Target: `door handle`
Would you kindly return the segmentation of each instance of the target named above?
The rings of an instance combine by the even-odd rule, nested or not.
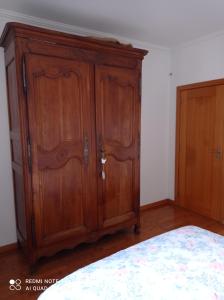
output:
[[[215,150],[215,157],[217,160],[221,160],[222,158],[222,152],[219,148]]]
[[[221,160],[223,155],[223,153],[221,149],[219,148],[216,149],[210,152],[213,154],[214,154],[216,160]]]
[[[101,166],[101,176],[102,180],[105,180],[106,179],[105,166],[105,165],[107,161],[107,157],[106,159],[104,151],[101,151],[101,156],[100,160]]]
[[[98,155],[99,169],[100,177],[103,179],[101,180],[106,180],[105,163],[106,165],[107,159],[105,156],[105,152],[104,151],[102,135],[100,134],[97,138],[97,146],[98,152],[97,150]]]
[[[106,174],[104,170],[105,169],[102,169],[101,174],[102,181],[103,180],[107,179],[106,178]]]
[[[107,160],[106,158],[101,158],[101,164],[104,165],[105,165],[105,164]]]

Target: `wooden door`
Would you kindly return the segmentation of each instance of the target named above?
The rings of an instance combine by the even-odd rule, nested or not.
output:
[[[95,159],[94,112],[93,85],[91,78],[93,78],[93,68],[85,63],[59,58],[37,55],[27,55],[26,60],[27,79],[28,85],[28,93],[27,97],[32,156],[32,175],[35,233],[36,245],[43,246],[71,238],[83,236],[97,227],[97,211]]]
[[[223,182],[223,160],[224,112],[224,85],[214,83],[206,84],[181,87],[178,92],[177,107],[177,142],[176,155],[177,159],[176,174],[176,199],[177,203],[194,211],[213,218],[219,220],[221,219],[221,203],[224,195]]]
[[[217,104],[216,113],[216,128],[215,132],[216,148],[214,164],[213,187],[214,185],[213,192],[213,197],[216,201],[218,203],[217,207],[218,213],[218,219],[224,224],[224,79],[222,83],[216,86],[216,106]]]
[[[140,138],[139,134],[140,112],[140,106],[138,90],[138,75],[135,71],[105,66],[97,66],[95,75],[96,85],[96,117],[98,141],[98,188],[101,206],[100,204],[99,220],[101,228],[105,228],[138,218],[137,217],[139,205],[139,150]]]

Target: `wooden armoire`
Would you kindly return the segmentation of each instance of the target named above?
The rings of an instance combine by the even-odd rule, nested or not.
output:
[[[5,56],[10,128],[13,177],[14,182],[17,234],[19,243],[27,253],[30,265],[34,265],[39,257],[52,255],[60,250],[73,247],[82,242],[94,241],[102,235],[133,226],[138,232],[140,224],[139,215],[140,125],[141,83],[141,63],[147,51],[110,42],[72,35],[17,23],[7,23],[0,41],[5,50]]]

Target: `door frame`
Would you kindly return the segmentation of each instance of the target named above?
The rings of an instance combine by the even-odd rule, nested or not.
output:
[[[178,86],[176,88],[176,131],[175,152],[175,194],[174,203],[178,205],[178,200],[177,202],[178,195],[178,191],[179,185],[178,187],[179,177],[179,157],[178,152],[179,154],[180,138],[180,126],[181,122],[180,117],[180,113],[181,109],[180,104],[181,96],[181,92],[185,90],[190,90],[200,88],[215,86],[220,85],[224,85],[224,78],[220,78],[222,79],[217,79],[213,80],[200,82]]]

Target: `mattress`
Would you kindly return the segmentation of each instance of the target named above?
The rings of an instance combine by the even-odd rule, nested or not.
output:
[[[121,251],[78,270],[59,281],[47,289],[44,293],[40,295],[39,300],[105,300],[134,300],[138,299],[145,300],[170,300],[176,299],[187,300],[196,299],[194,300],[224,299],[224,237],[198,227],[192,226],[186,226],[152,238]]]

